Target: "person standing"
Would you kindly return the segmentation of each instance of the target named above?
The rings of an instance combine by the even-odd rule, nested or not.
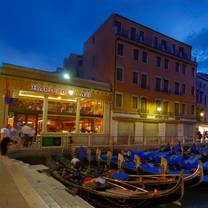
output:
[[[29,136],[28,146],[31,147],[33,143],[34,137],[35,139],[35,134],[36,134],[35,130],[31,127],[31,130],[28,136]]]
[[[6,155],[8,151],[8,145],[11,139],[11,135],[10,128],[11,128],[9,124],[6,126],[7,127],[1,129],[1,145],[0,143],[1,149],[1,155]]]

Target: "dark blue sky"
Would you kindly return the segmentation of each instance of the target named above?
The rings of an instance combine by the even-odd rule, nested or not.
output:
[[[106,18],[114,12],[118,13],[131,19],[168,35],[181,41],[187,42],[193,46],[194,54],[197,55],[199,63],[199,69],[204,72],[208,71],[208,0],[0,0],[0,63],[4,62],[10,63],[47,70],[54,70],[59,66],[63,66],[63,59],[68,56],[71,52],[81,54],[83,50],[83,44],[87,39]]]

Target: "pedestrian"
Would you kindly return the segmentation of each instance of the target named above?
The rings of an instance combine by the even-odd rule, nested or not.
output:
[[[21,131],[21,135],[23,142],[23,147],[28,147],[31,142],[31,136],[32,138],[34,133],[33,130],[29,125],[30,124],[26,124],[22,127]]]
[[[35,138],[35,134],[36,134],[35,130],[31,127],[31,131],[28,136],[29,136],[29,140],[28,138],[29,142],[28,140],[28,146],[31,147],[34,139]]]
[[[1,149],[1,155],[6,155],[8,151],[8,145],[11,139],[11,134],[10,130],[11,126],[8,124],[6,127],[1,129],[1,145],[0,143]]]
[[[81,162],[77,157],[73,157],[73,158],[70,163],[71,164],[73,168],[78,169],[81,167]]]

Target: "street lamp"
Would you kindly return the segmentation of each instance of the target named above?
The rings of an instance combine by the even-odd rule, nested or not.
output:
[[[204,117],[204,112],[201,112],[200,115],[202,117]]]
[[[162,108],[161,107],[157,107],[157,111],[160,113],[162,110]]]
[[[66,73],[66,71],[63,75],[64,79],[69,80],[70,78],[70,77],[69,73]]]

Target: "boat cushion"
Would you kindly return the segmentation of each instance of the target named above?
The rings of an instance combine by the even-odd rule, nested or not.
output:
[[[120,172],[117,172],[113,174],[112,177],[114,179],[123,180],[127,180],[129,176],[128,174]]]

